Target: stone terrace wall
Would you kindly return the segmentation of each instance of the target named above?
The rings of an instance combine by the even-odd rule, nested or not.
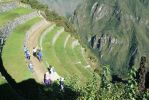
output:
[[[33,12],[29,14],[24,15],[13,20],[7,24],[0,28],[0,32],[4,34],[0,35],[2,36],[0,37],[7,38],[10,33],[11,33],[14,28],[20,24],[22,24],[29,20],[34,18],[35,17],[39,16],[38,12],[36,11],[34,12]]]
[[[33,33],[31,32],[36,31],[34,30],[39,28],[47,22],[46,20],[41,20],[41,21],[33,25],[26,33],[25,40],[24,41],[24,45],[28,45],[27,44],[29,37],[30,33]]]
[[[9,11],[9,10],[20,7],[29,8],[31,8],[31,6],[27,4],[22,3],[18,1],[13,1],[9,2],[0,2],[0,13]]]
[[[1,3],[0,4],[0,13],[8,11],[15,8],[19,7],[19,3],[16,1],[17,2],[12,1],[14,2]]]

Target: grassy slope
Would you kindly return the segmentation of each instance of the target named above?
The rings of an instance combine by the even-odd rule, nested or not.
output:
[[[57,30],[61,29],[59,27],[55,27],[51,32],[48,32],[50,33],[46,35],[46,38],[44,38],[43,43],[43,47],[44,61],[46,61],[50,64],[55,67],[58,73],[60,73],[60,75],[65,75],[63,73],[67,72],[63,69],[58,67],[59,66],[61,66],[61,63],[59,59],[56,55],[56,53],[51,44],[52,43],[52,39]]]
[[[71,36],[71,39],[70,37],[66,46],[66,51],[70,58],[72,62],[76,65],[74,66],[77,67],[78,70],[82,72],[80,73],[84,74],[82,75],[89,78],[91,75],[88,69],[85,68],[85,67],[87,64],[85,61],[81,52],[81,46],[79,45],[75,47],[72,49],[72,44],[75,39],[74,40]],[[76,63],[78,62],[82,62],[79,64],[75,64]],[[69,34],[68,32],[67,34]]]
[[[5,68],[8,72],[16,81],[17,82],[21,82],[19,81],[25,80],[31,77],[31,73],[29,72],[27,67],[25,61],[23,50],[23,44],[25,36],[25,32],[34,24],[40,20],[42,18],[37,18],[39,17],[35,18],[27,22],[26,23],[19,26],[15,29],[14,30],[12,34],[11,34],[7,40],[5,45],[3,49],[3,52],[2,57]]]
[[[0,0],[0,2],[4,3],[13,1],[15,0]]]
[[[7,12],[1,13],[0,14],[0,26],[1,26],[16,18],[24,14],[27,14],[33,11],[32,9],[22,8],[17,8],[12,10],[11,10]]]
[[[52,41],[52,39],[54,36],[56,32],[59,28],[57,27],[50,32],[49,33],[43,41],[43,47],[44,61],[46,61],[50,64],[55,67],[57,71],[60,75],[64,76],[71,75],[69,76],[76,75],[83,80],[91,76],[90,72],[86,69],[83,67],[86,65],[78,64],[80,65],[74,64],[78,62],[76,61],[82,61],[83,57],[81,56],[81,51],[75,50],[73,51],[71,47],[72,47],[71,45],[73,41],[72,36],[69,40],[67,44],[65,50],[64,48],[64,44],[67,37],[69,33],[65,32],[61,34],[59,38],[57,40],[54,46],[51,45]],[[79,56],[79,57],[76,56],[80,55]],[[79,51],[80,53],[78,53]]]
[[[56,54],[59,58],[63,65],[64,66],[60,66],[63,68],[68,72],[70,73],[68,74],[76,74],[81,75],[81,74],[77,68],[76,68],[74,64],[75,62],[74,63],[68,55],[65,49],[64,48],[64,42],[66,38],[67,34],[66,33],[62,33],[60,37],[61,38],[58,38],[57,42],[56,40],[55,48]]]

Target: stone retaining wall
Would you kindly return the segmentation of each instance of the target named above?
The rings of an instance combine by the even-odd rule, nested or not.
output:
[[[19,7],[19,3],[17,2],[10,2],[6,3],[0,3],[0,13],[8,11],[15,8]]]
[[[39,16],[38,12],[37,14],[37,11],[33,12],[32,13],[21,16],[13,20],[7,24],[0,28],[0,32],[4,34],[1,35],[1,37],[5,38],[11,33],[14,28],[20,24],[22,24],[29,20],[33,19],[35,17]]]

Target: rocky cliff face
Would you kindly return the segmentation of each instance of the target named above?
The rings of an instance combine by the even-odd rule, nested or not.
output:
[[[96,53],[102,64],[108,64],[110,65],[113,72],[113,74],[126,75],[128,69],[132,67],[137,67],[138,69],[141,56],[145,56],[149,59],[149,27],[149,0],[84,0],[83,4],[76,9],[73,16],[72,16],[71,20],[74,25],[75,28],[79,34],[83,42],[89,46],[93,51],[95,53]],[[148,63],[149,65],[149,60]]]
[[[49,8],[53,9],[57,12],[62,15],[67,16],[73,15],[70,19],[70,20],[73,24],[83,43],[88,45],[88,46],[97,56],[100,60],[102,64],[109,64],[114,75],[115,74],[122,75],[126,75],[127,71],[132,67],[137,67],[138,69],[141,56],[145,56],[149,59],[149,32],[149,0],[76,0],[43,0],[45,3],[49,5]],[[149,60],[148,63],[149,65]]]

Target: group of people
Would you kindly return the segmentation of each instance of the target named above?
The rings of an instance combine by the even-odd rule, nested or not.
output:
[[[60,91],[64,91],[64,78],[60,77],[59,76],[56,72],[53,66],[52,68],[50,65],[49,70],[49,72],[46,72],[44,75],[44,82],[46,86],[50,86],[51,82],[54,81],[58,80],[59,81],[59,85]]]
[[[41,50],[34,47],[32,52],[34,57],[37,57],[40,62],[42,61],[42,54]],[[24,45],[24,50],[25,56],[27,60],[31,60],[30,59],[31,56],[29,51],[27,47],[25,46]]]
[[[27,60],[29,69],[32,71],[33,71],[33,64],[31,60],[30,61],[31,55],[29,50],[24,44],[24,51],[25,57]],[[32,52],[34,57],[37,57],[40,62],[42,61],[42,53],[40,49],[33,48],[33,51]]]
[[[44,75],[44,83],[46,86],[50,86],[51,82],[54,81],[58,80],[59,81],[59,85],[60,91],[64,91],[64,78],[60,77],[56,72],[54,68],[55,67],[49,66],[49,72],[46,72]],[[28,66],[31,71],[33,71],[33,64],[30,59],[31,57],[31,55],[27,47],[25,46],[24,45],[24,50],[25,58],[26,58],[28,62]],[[34,47],[32,52],[34,57],[37,57],[40,63],[42,60],[42,54],[41,50]]]
[[[33,56],[38,58],[38,59],[41,63],[42,59],[42,53],[40,49],[36,49],[34,46],[33,51]]]
[[[25,46],[24,45],[24,50],[25,58],[27,59],[28,65],[29,70],[33,71],[33,65],[30,59],[31,56],[29,51],[27,47]]]

